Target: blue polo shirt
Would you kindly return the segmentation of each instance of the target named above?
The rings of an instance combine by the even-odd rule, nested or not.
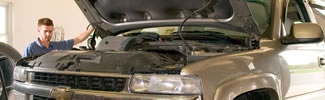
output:
[[[23,57],[25,57],[29,56],[42,54],[47,53],[53,50],[68,50],[73,48],[74,40],[75,39],[71,39],[62,41],[51,41],[49,45],[49,48],[44,47],[46,46],[41,45],[39,41],[38,40],[38,39],[33,42],[27,45],[27,47],[25,47]]]

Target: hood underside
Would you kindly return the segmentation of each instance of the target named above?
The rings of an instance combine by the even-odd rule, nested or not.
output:
[[[105,31],[107,31],[106,34],[111,35],[115,35],[119,32],[128,30],[148,27],[180,25],[186,17],[191,16],[184,24],[185,26],[189,25],[194,26],[202,26],[217,27],[239,31],[244,32],[249,34],[260,35],[257,28],[249,9],[246,4],[246,0],[181,0],[75,0],[78,5],[88,20],[92,25]]]

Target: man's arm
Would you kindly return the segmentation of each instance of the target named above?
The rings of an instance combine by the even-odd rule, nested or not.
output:
[[[82,42],[90,36],[90,35],[94,30],[94,28],[93,27],[89,27],[88,30],[85,31],[81,33],[76,37],[74,39],[74,45],[75,45]]]

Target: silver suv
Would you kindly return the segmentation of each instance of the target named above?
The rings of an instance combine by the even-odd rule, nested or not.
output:
[[[323,44],[323,28],[317,24],[312,10],[306,0],[175,0],[74,0],[92,25],[96,30],[89,40],[88,49],[55,51],[39,56],[26,57],[18,61],[14,70],[13,94],[16,99],[21,100],[107,100],[115,99],[124,100],[232,100],[279,100],[292,98],[296,96],[324,89],[324,59],[321,52]],[[306,61],[311,61],[305,64]]]

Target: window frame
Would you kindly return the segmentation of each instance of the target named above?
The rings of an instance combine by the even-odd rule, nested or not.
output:
[[[7,43],[8,44],[12,44],[12,6],[11,6],[12,4],[8,2],[0,2],[0,7],[4,7],[6,12],[4,13],[6,13],[5,20],[6,21],[5,24],[5,28],[6,30],[4,34],[0,34],[0,37],[6,37],[6,41],[0,41],[1,42]]]

